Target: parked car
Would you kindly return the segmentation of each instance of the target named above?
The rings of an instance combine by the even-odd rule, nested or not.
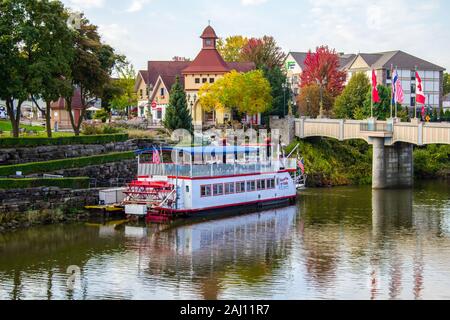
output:
[[[0,106],[0,119],[7,119],[7,114],[6,107],[4,106]]]

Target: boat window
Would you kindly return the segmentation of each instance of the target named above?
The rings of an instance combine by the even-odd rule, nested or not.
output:
[[[188,190],[190,190],[188,185],[187,187],[186,185],[186,192],[189,193],[190,191]]]
[[[214,184],[213,187],[213,195],[215,196],[219,196],[224,194],[224,185],[222,184]]]
[[[267,182],[267,189],[274,189],[275,187],[275,179],[268,179]]]
[[[257,189],[260,190],[265,190],[266,188],[266,180],[257,180]]]
[[[236,193],[241,193],[245,192],[245,182],[241,181],[243,182],[236,182]]]
[[[235,193],[235,184],[233,183],[226,183],[225,186],[225,194],[231,194]]]
[[[212,195],[211,192],[211,185],[202,185],[201,188],[201,197],[210,197]]]
[[[247,192],[251,192],[256,190],[256,182],[254,181],[247,181]]]

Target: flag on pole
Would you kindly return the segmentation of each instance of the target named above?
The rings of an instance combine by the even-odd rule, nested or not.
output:
[[[152,163],[156,164],[160,164],[161,162],[159,151],[155,148],[154,149],[152,157]]]
[[[425,94],[424,93],[422,80],[420,77],[419,73],[416,71],[416,102],[420,104],[425,104],[426,100]]]
[[[397,69],[395,72],[395,89],[394,94],[395,92],[394,99],[395,99],[394,101],[400,104],[402,104],[404,101],[404,92],[403,90],[401,81],[398,75]]]
[[[304,163],[303,159],[302,159],[298,161],[298,166],[302,173],[303,174],[305,174],[305,170]]]
[[[391,104],[394,105],[396,104],[396,98],[395,100],[396,94],[396,84],[398,80],[398,73],[392,68],[391,75],[392,73],[392,89],[391,100],[392,98]]]
[[[382,100],[380,100],[377,86],[377,78],[375,70],[372,70],[372,100],[374,103],[378,103]]]

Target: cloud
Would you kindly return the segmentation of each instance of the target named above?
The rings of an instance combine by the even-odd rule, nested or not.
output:
[[[98,8],[102,8],[105,4],[105,0],[69,0],[70,5],[74,7],[75,8],[79,9]]]
[[[150,0],[133,0],[132,4],[130,6],[126,11],[131,13],[140,11],[143,9],[144,5],[150,2]]]
[[[250,6],[259,5],[267,2],[269,0],[241,0],[241,4],[245,6]]]

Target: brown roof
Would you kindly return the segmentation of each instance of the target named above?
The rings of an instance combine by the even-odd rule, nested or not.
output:
[[[71,105],[72,105],[72,109],[82,109],[81,97],[81,93],[80,89],[76,89],[74,92],[74,96],[73,94]],[[56,102],[52,102],[51,107],[53,109],[65,109],[66,105],[66,103],[65,99],[61,97]]]
[[[139,72],[144,80],[146,84],[147,85],[148,85],[148,81],[149,79],[148,75],[149,75],[147,70],[140,70]]]
[[[183,74],[192,73],[215,73],[213,72],[221,73],[225,73],[230,71],[230,70],[227,64],[216,49],[207,49],[203,48],[191,64],[187,68],[183,70]]]
[[[432,63],[409,54],[400,50],[395,51],[391,51],[378,53],[374,53],[370,54],[364,53],[359,54],[369,66],[370,68],[375,69],[390,69],[391,66],[396,67],[400,69],[407,69],[414,70],[417,66],[417,69],[422,70],[440,71],[444,71],[446,69]]]
[[[187,61],[148,61],[148,83],[153,85],[155,85],[160,75],[167,86],[171,85],[168,89],[170,90],[171,86],[174,82],[176,76],[180,76],[180,80],[181,80],[184,88],[184,83],[182,75],[182,71],[189,66],[191,62]]]
[[[228,68],[231,70],[235,70],[239,72],[248,72],[256,69],[256,65],[252,62],[228,62]]]
[[[211,26],[207,26],[204,30],[200,38],[204,39],[211,38],[218,39],[217,35],[216,35],[215,31]]]
[[[308,54],[308,52],[289,52],[303,71],[305,68],[305,61]],[[353,54],[345,54],[341,53],[340,55],[339,53],[340,66],[341,70],[345,69],[348,67],[349,63],[353,61],[357,55]]]

